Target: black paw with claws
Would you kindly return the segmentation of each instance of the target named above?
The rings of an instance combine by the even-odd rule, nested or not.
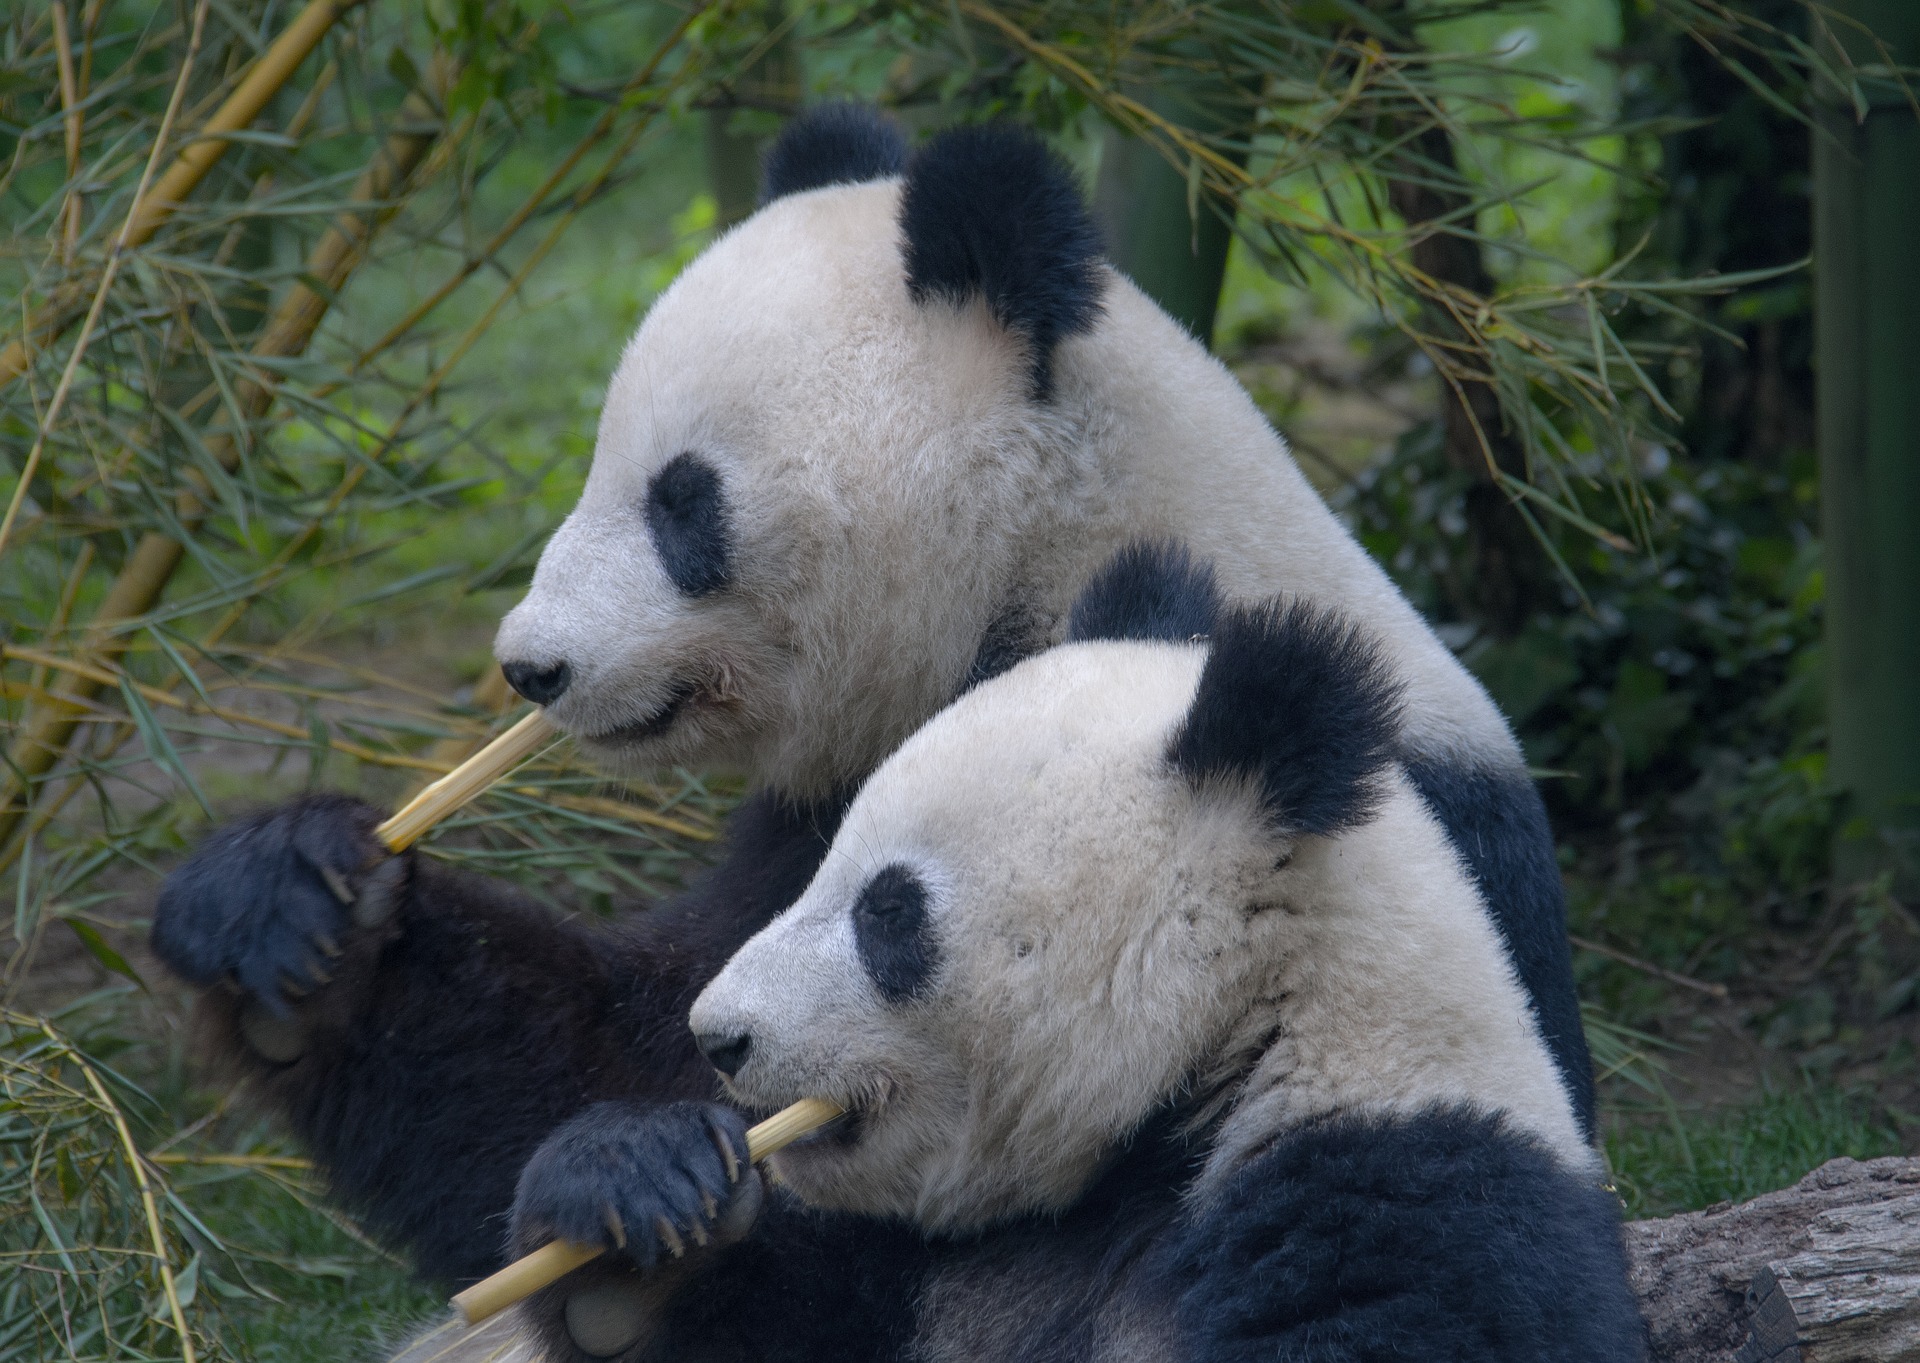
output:
[[[361,802],[336,795],[303,799],[219,829],[162,885],[150,938],[157,954],[187,981],[204,986],[230,979],[276,1017],[286,1017],[292,1001],[329,982],[348,930],[381,922],[389,915],[406,876],[408,859],[390,856],[374,834],[380,813]]]
[[[556,1130],[534,1153],[520,1176],[514,1207],[512,1237],[515,1253],[525,1253],[550,1239],[562,1239],[623,1252],[643,1268],[716,1242],[738,1239],[758,1202],[759,1182],[748,1161],[745,1120],[738,1111],[715,1103],[683,1102],[661,1105],[632,1102],[603,1102],[585,1110]]]

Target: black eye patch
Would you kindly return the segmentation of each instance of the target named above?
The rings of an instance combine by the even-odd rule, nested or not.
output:
[[[687,596],[698,597],[726,588],[732,581],[732,548],[729,522],[722,481],[713,466],[689,451],[674,456],[650,478],[646,495],[645,520],[665,570],[673,584]]]
[[[891,1002],[906,1002],[926,987],[938,966],[938,947],[927,910],[927,892],[923,882],[908,869],[896,864],[882,869],[867,883],[852,911],[855,942],[863,964],[881,994]]]

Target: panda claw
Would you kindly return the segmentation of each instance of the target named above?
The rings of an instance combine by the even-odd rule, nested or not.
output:
[[[603,1204],[603,1219],[617,1249],[624,1250],[627,1245],[627,1236],[621,1219],[612,1204]]]
[[[656,1229],[661,1241],[674,1259],[682,1259],[685,1254],[685,1244],[678,1232],[667,1218],[663,1215],[656,1218]]]
[[[353,906],[357,896],[344,876],[330,866],[322,864],[316,867],[327,887],[342,906]]]
[[[700,1194],[703,1209],[708,1222],[716,1219],[719,1213],[719,1207],[717,1201],[711,1193],[703,1189]]]
[[[741,1162],[735,1152],[726,1132],[713,1117],[708,1117],[708,1128],[722,1158],[729,1184],[738,1184],[741,1173]]]

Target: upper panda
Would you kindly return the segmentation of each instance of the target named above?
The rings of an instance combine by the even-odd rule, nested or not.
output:
[[[544,551],[527,598],[503,622],[495,649],[510,680],[609,769],[735,763],[756,781],[719,864],[683,897],[603,928],[554,918],[508,888],[411,854],[389,859],[371,835],[380,811],[341,797],[310,798],[218,830],[163,887],[152,935],[159,956],[204,992],[214,1049],[288,1117],[344,1201],[434,1277],[472,1278],[493,1268],[516,1174],[543,1136],[594,1099],[706,1097],[711,1076],[678,1020],[730,953],[797,896],[821,862],[851,793],[890,751],[959,692],[1063,638],[1073,596],[1116,548],[1139,537],[1177,536],[1216,565],[1222,589],[1240,600],[1289,593],[1365,626],[1405,686],[1399,766],[1480,883],[1582,1128],[1590,1126],[1591,1096],[1550,832],[1512,735],[1488,698],[1310,489],[1259,412],[1227,371],[1104,259],[1073,175],[1031,134],[999,126],[950,129],[910,154],[896,128],[870,110],[840,105],[796,121],[770,157],[765,206],[698,257],[651,309],[613,376],[583,497]]]
[[[967,694],[917,732],[864,785],[810,888],[734,957],[692,1006],[689,1023],[736,1103],[760,1112],[823,1096],[848,1110],[838,1127],[777,1154],[771,1196],[743,1169],[736,1116],[717,1104],[648,1110],[615,1125],[597,1108],[564,1127],[530,1162],[515,1215],[525,1245],[555,1233],[625,1251],[534,1307],[548,1357],[1037,1360],[1636,1360],[1642,1341],[1610,1197],[1475,884],[1394,756],[1400,690],[1378,649],[1347,621],[1296,601],[1219,609],[1206,571],[1175,549],[1125,552],[1077,609],[1069,641]]]

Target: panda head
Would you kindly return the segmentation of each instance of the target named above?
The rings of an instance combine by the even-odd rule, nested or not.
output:
[[[1073,174],[1031,134],[1000,126],[950,129],[910,156],[898,129],[871,110],[836,104],[796,121],[769,155],[762,208],[696,258],[652,307],[612,377],[583,497],[544,550],[527,597],[504,620],[495,647],[510,682],[609,768],[628,771],[674,763],[737,764],[799,795],[851,785],[959,688],[1017,573],[1022,528],[1072,482],[1052,393],[1055,348],[1093,325],[1107,271]]]
[[[913,1217],[933,1229],[959,1230],[1071,1204],[1111,1150],[1159,1106],[1227,1081],[1221,1067],[1245,1066],[1247,1022],[1283,938],[1276,930],[1384,795],[1397,732],[1399,690],[1373,645],[1338,618],[1298,605],[1222,608],[1209,572],[1169,547],[1126,550],[1075,606],[1069,641],[970,691],[929,722],[878,769],[856,798],[816,879],[797,903],[743,948],[693,1005],[691,1026],[740,1102],[769,1110],[809,1095],[840,1102],[851,1117],[778,1156],[780,1176],[816,1206]]]

